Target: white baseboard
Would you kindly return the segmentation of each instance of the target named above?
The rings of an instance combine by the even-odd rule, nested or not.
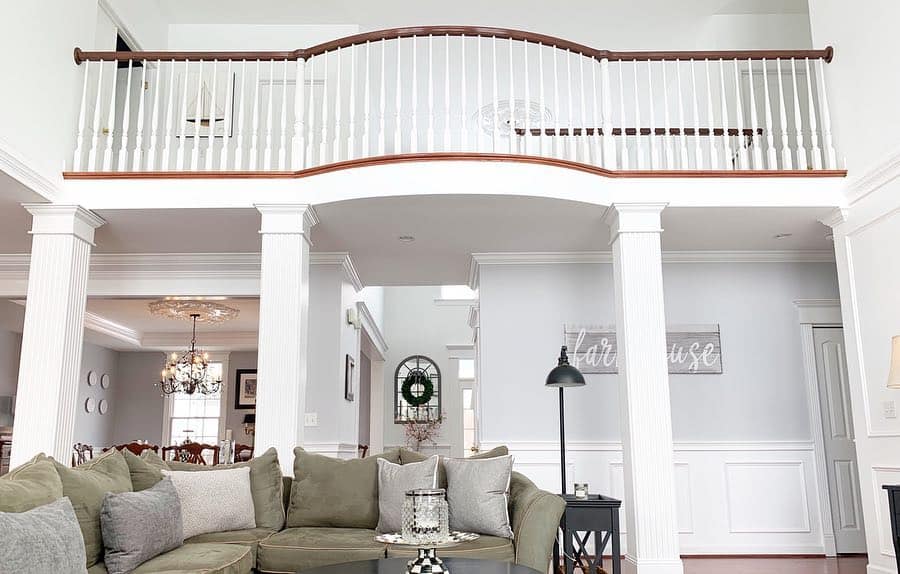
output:
[[[866,566],[867,574],[897,574],[898,571],[895,569],[885,568],[877,565],[869,564]]]

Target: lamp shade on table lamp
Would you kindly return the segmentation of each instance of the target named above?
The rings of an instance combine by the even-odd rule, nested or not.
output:
[[[892,339],[892,346],[890,372],[888,378],[887,387],[891,389],[900,389],[900,336],[894,336]]]

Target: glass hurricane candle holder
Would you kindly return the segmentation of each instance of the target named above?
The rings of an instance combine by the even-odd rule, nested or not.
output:
[[[402,508],[402,537],[406,541],[424,545],[429,544],[441,543],[449,538],[449,530],[448,507],[446,499],[446,491],[442,489],[427,489],[425,490],[414,490],[406,492]]]

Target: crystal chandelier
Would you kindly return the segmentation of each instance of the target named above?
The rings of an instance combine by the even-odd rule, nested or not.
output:
[[[196,348],[196,323],[201,314],[191,312],[190,317],[192,321],[192,336],[190,348],[179,357],[178,353],[173,352],[168,358],[164,368],[161,372],[161,378],[158,386],[164,395],[179,393],[191,395],[197,392],[204,394],[213,394],[220,391],[222,382],[221,378],[213,379],[208,371],[209,363],[209,354]]]

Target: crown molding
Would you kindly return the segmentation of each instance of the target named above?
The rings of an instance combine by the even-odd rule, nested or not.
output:
[[[363,328],[368,335],[376,349],[385,358],[389,347],[381,330],[378,326],[368,307],[364,301],[358,301],[356,304],[357,312]]]
[[[833,228],[847,221],[849,212],[848,208],[836,208],[827,215],[819,219],[821,223],[831,228]]]
[[[117,323],[89,311],[85,311],[84,327],[92,331],[109,336],[115,339],[136,347],[142,347],[142,336],[140,332]]]
[[[258,333],[254,331],[234,331],[230,332],[202,332],[199,346],[206,351],[230,351],[256,349],[258,345]],[[175,351],[184,349],[190,340],[188,332],[147,332],[141,338],[141,347],[147,350]]]
[[[326,252],[322,253],[310,253],[310,264],[333,265],[341,265],[346,278],[353,286],[357,293],[364,288],[364,286],[349,252]]]
[[[61,195],[62,180],[61,173],[58,180],[51,179],[34,166],[5,139],[0,138],[0,170],[6,173],[26,187],[51,202],[57,201]]]
[[[851,206],[900,176],[900,148],[893,150],[848,185],[846,192],[847,201]]]

